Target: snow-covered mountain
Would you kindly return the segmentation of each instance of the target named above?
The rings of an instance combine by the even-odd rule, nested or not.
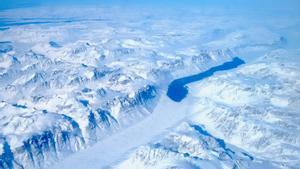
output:
[[[24,8],[0,11],[0,168],[6,169],[19,168],[52,168],[54,164],[62,162],[62,166],[66,168],[74,167],[78,163],[84,163],[82,159],[77,160],[76,154],[93,152],[105,156],[108,150],[114,155],[110,161],[98,161],[99,165],[85,165],[91,168],[101,168],[105,166],[121,168],[284,168],[299,167],[299,101],[299,58],[299,49],[289,44],[299,36],[299,32],[295,31],[299,23],[297,19],[292,19],[288,22],[279,18],[263,21],[256,18],[246,19],[239,16],[207,13],[196,10],[165,10],[121,8],[80,8],[80,13],[78,8],[40,8]],[[166,97],[166,91],[170,82],[174,79],[201,72],[230,60],[237,55],[245,60],[247,64],[240,68],[216,74],[208,79],[188,85],[189,92],[185,102],[175,104]],[[115,149],[126,140],[135,139],[120,151]],[[134,133],[143,128],[147,128],[139,139]],[[102,153],[95,150],[102,145],[107,145]],[[108,139],[120,141],[108,143]]]
[[[209,169],[210,168],[274,168],[276,167],[264,160],[254,158],[254,157],[246,152],[226,143],[221,139],[213,136],[197,124],[187,122],[183,122],[173,131],[160,141],[152,143],[148,145],[142,146],[135,151],[130,157],[121,163],[114,167],[115,168],[129,169],[130,168],[134,169],[143,168],[180,168],[184,169],[205,168]]]
[[[190,94],[197,99],[191,106],[193,106],[190,117],[166,134],[162,140],[158,141],[154,141],[149,144],[140,147],[132,152],[127,159],[116,165],[116,168],[219,168],[300,168],[299,149],[299,100],[299,62],[292,62],[286,58],[288,52],[284,50],[275,50],[233,72],[220,74],[201,82],[190,85]],[[235,149],[232,145],[242,149]]]

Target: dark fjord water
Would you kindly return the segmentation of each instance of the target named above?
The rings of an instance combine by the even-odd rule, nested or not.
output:
[[[185,98],[188,93],[188,89],[186,85],[190,83],[202,80],[211,76],[216,72],[221,71],[229,70],[237,67],[243,64],[245,64],[245,61],[237,57],[236,57],[231,60],[231,61],[223,63],[222,65],[216,66],[209,69],[203,72],[193,75],[181,78],[174,80],[170,83],[168,87],[167,96],[171,99],[176,102],[180,102]]]

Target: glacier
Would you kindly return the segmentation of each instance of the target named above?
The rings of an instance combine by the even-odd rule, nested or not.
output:
[[[263,10],[253,14],[252,9],[228,9],[204,6],[151,7],[146,5],[140,6],[114,6],[110,4],[106,6],[89,5],[85,6],[39,6],[4,9],[0,8],[0,169],[71,168],[117,168],[121,169],[164,168],[275,168],[300,168],[300,127],[299,110],[300,100],[299,15],[299,9],[284,8]],[[168,89],[176,80],[181,82],[180,90],[186,90],[182,98],[169,99]],[[187,78],[213,70],[207,77],[182,83],[183,76]],[[217,71],[220,65],[236,60],[238,56],[239,65]],[[180,94],[176,86],[173,93]]]

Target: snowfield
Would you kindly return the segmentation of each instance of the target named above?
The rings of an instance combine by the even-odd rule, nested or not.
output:
[[[299,17],[285,13],[265,13],[265,18],[241,12],[229,12],[219,9],[212,10],[192,8],[167,9],[158,9],[131,7],[56,7],[38,7],[0,10],[0,169],[71,168],[83,169],[114,168],[124,169],[163,168],[263,168],[300,168],[300,106],[300,76]],[[234,69],[217,72],[210,77],[185,85],[188,89],[188,95],[180,102],[175,102],[166,95],[168,87],[173,80],[199,73],[229,61],[236,57],[241,58],[246,63]]]

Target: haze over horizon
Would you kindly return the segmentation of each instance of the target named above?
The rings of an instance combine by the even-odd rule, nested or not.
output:
[[[300,1],[294,0],[263,0],[265,1],[257,0],[250,1],[238,0],[199,0],[201,1],[195,0],[177,0],[173,1],[167,0],[155,0],[151,1],[141,0],[99,0],[101,1],[93,0],[88,0],[84,1],[78,0],[66,0],[62,1],[58,0],[46,0],[42,1],[38,0],[26,0],[22,1],[18,0],[0,0],[0,10],[26,7],[50,6],[65,5],[84,5],[107,6],[150,6],[155,5],[153,6],[174,7],[186,6],[203,7],[212,7],[233,8],[264,9],[294,9],[292,10],[298,9],[297,6],[300,6]]]

